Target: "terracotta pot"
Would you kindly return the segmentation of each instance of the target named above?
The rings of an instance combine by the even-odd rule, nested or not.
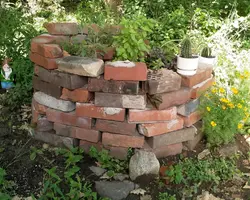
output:
[[[108,47],[106,51],[98,50],[96,50],[97,56],[99,59],[103,59],[105,61],[111,61],[113,59],[115,52],[115,48],[113,47]]]

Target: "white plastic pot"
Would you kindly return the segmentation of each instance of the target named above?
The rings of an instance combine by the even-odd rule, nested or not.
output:
[[[198,56],[195,56],[191,58],[185,58],[178,56],[177,57],[177,73],[182,74],[180,75],[191,76],[195,74],[196,74],[197,68],[198,68],[199,58]]]
[[[199,56],[199,64],[213,65],[212,66],[215,64],[215,57],[210,57],[210,58]]]

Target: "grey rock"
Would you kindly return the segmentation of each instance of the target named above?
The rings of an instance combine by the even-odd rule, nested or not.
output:
[[[36,92],[34,95],[34,99],[40,104],[44,105],[50,108],[51,108],[65,112],[70,112],[74,110],[75,110],[76,106],[75,103],[69,101],[61,100],[57,99],[42,92]]]
[[[133,182],[127,181],[119,182],[121,181],[115,181],[111,182],[107,181],[99,181],[95,182],[95,187],[97,191],[97,192],[100,196],[109,198],[113,200],[121,200],[127,197],[131,191],[135,189],[135,185]]]
[[[122,181],[129,178],[130,177],[126,174],[116,173],[118,174],[115,174],[113,178],[116,180],[121,181]]]
[[[154,153],[145,151],[138,150],[135,154],[131,157],[129,165],[129,173],[131,180],[135,180],[138,177],[144,175],[154,175],[158,176],[159,174],[160,165]]]
[[[70,56],[59,59],[57,59],[58,69],[65,72],[82,76],[94,77],[98,77],[99,75],[103,74],[104,70],[104,64],[103,60],[99,59],[95,59],[84,57],[73,56]]]
[[[220,148],[218,151],[221,156],[226,157],[230,157],[234,155],[238,152],[238,148],[236,143],[234,143],[236,142],[225,145],[221,147]]]
[[[97,176],[101,176],[108,170],[99,167],[93,166],[89,167],[89,169]]]

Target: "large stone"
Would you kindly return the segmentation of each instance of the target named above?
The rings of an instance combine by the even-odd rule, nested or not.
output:
[[[93,77],[97,77],[102,74],[103,74],[104,68],[104,64],[103,60],[99,59],[95,59],[84,57],[73,56],[69,56],[64,58],[58,59],[57,60],[58,69],[62,71],[78,75],[83,76]]]
[[[46,94],[42,92],[36,92],[34,95],[34,97],[35,101],[50,108],[51,108],[65,112],[69,112],[75,110],[75,103],[69,102],[71,101],[60,100]]]
[[[98,181],[96,182],[95,183],[95,187],[97,192],[101,197],[105,197],[109,198],[113,200],[120,200],[124,199],[128,196],[131,191],[135,189],[135,185],[133,182],[127,181],[119,182],[121,181],[111,181],[113,182],[107,181]]]
[[[98,92],[110,93],[127,94],[138,94],[139,90],[139,81],[122,81],[106,80],[101,77],[99,78],[90,78],[88,84],[88,89],[89,91]]]
[[[159,69],[161,70],[153,71],[149,71],[148,74],[148,81],[147,79],[148,87],[148,93],[151,94],[155,94],[169,92],[175,91],[180,89],[181,85],[181,76],[171,70],[163,69]]]
[[[146,96],[144,95],[131,95],[119,94],[101,93],[97,93],[99,92],[95,93],[95,105],[98,106],[102,106],[119,108],[123,108],[140,109],[145,109],[146,107]]]
[[[190,140],[194,139],[196,132],[197,131],[195,127],[189,127],[191,128],[187,128],[175,131],[161,135],[153,137],[147,139],[147,141],[150,146],[150,147],[155,148],[167,145],[179,143]]]
[[[55,146],[71,148],[75,146],[78,146],[78,140],[76,139],[71,138],[67,137],[63,137],[63,136],[56,135],[54,131],[46,132],[40,132],[36,131],[34,135],[34,138],[37,140],[43,141],[43,142],[51,144]]]
[[[42,116],[44,117],[39,117],[37,123],[36,127],[36,131],[43,132],[52,131],[53,129],[53,123],[49,121],[48,120],[46,116]]]
[[[100,167],[92,166],[88,168],[97,176],[102,176],[107,170]]]
[[[56,35],[77,35],[78,33],[78,25],[77,23],[69,22],[63,22],[49,23],[45,22],[43,26],[46,28],[49,33],[49,34]]]
[[[156,157],[154,153],[145,151],[138,150],[135,154],[131,157],[129,165],[129,173],[131,180],[135,180],[138,177],[144,175],[153,175],[158,176],[160,167],[160,164]]]

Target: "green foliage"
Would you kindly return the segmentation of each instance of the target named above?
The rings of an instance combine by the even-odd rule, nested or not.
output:
[[[30,157],[30,161],[31,159],[32,161],[36,159],[37,155],[42,155],[44,151],[43,149],[38,149],[35,147],[31,147]]]
[[[122,18],[120,25],[122,28],[120,34],[116,36],[114,36],[114,45],[116,48],[117,55],[116,55],[118,60],[142,61],[143,61],[146,53],[149,53],[151,47],[147,44],[148,34],[152,33],[152,29],[154,25],[153,23],[154,21],[143,16],[138,16],[132,19],[133,20],[126,18]]]
[[[181,52],[180,56],[184,58],[191,58],[192,56],[192,46],[190,38],[186,38],[182,41],[181,46]]]
[[[208,58],[212,56],[212,51],[210,47],[207,46],[203,48],[201,52],[201,56],[204,57]]]
[[[8,190],[11,190],[13,186],[13,183],[11,181],[7,181],[5,178],[7,174],[6,175],[6,171],[2,168],[0,166],[0,200],[10,200],[12,199],[9,194],[10,194],[10,191]]]
[[[89,153],[91,157],[96,159],[102,168],[109,170],[111,175],[114,173],[112,172],[123,172],[127,170],[128,168],[128,160],[122,161],[114,158],[110,156],[108,151],[103,149],[102,151],[98,151],[95,147],[92,146]]]
[[[160,191],[159,195],[158,200],[176,200],[176,196],[175,195],[171,195],[166,192],[162,193]]]

